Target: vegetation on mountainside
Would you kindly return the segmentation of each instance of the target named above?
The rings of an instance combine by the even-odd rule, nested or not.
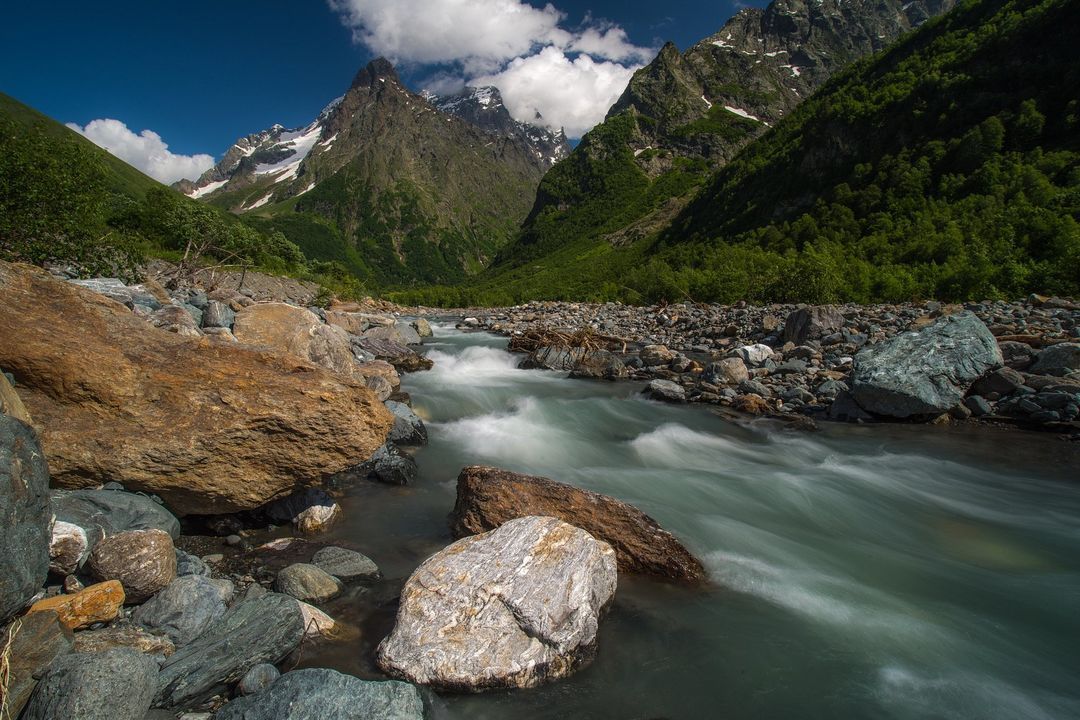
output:
[[[1080,5],[1064,0],[972,0],[872,60],[863,61],[834,80],[717,174],[700,196],[664,234],[650,263],[633,271],[627,282],[651,298],[679,292],[708,299],[899,300],[921,297],[957,299],[1016,296],[1032,291],[1080,294],[1080,131],[1080,71],[1071,30],[1080,24]]]
[[[458,302],[517,301],[525,298],[732,301],[897,301],[933,297],[953,300],[1018,296],[1032,292],[1080,295],[1080,101],[1074,96],[1080,80],[1072,29],[1080,25],[1080,4],[1066,0],[968,0],[950,14],[929,23],[884,53],[864,60],[839,75],[716,174],[688,207],[662,232],[624,249],[582,241],[590,197],[565,197],[569,211],[544,221],[570,241],[545,254],[542,239],[517,267],[501,267],[465,290],[431,288],[424,299],[450,298]],[[642,180],[623,156],[581,166],[568,161],[551,172],[544,186],[560,181],[567,187],[629,187]]]
[[[223,263],[313,279],[351,296],[364,291],[354,276],[337,263],[313,263],[279,231],[251,226],[224,212],[196,202],[152,180],[62,125],[4,95],[0,95],[0,259],[38,264],[66,263],[85,276],[110,275],[135,280],[138,265],[148,256],[161,257],[180,263],[182,272],[197,265]]]

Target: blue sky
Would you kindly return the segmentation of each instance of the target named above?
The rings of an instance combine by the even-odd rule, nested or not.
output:
[[[108,118],[120,121],[110,128],[92,126],[133,155],[166,153],[160,174],[188,171],[207,162],[206,154],[219,157],[236,138],[278,122],[290,127],[306,124],[330,100],[344,92],[355,72],[373,57],[383,53],[396,61],[407,84],[417,90],[429,85],[448,87],[477,79],[499,85],[512,111],[523,116],[535,109],[576,136],[598,118],[631,73],[668,39],[684,48],[717,30],[744,3],[675,1],[629,4],[612,0],[555,0],[553,8],[521,0],[227,0],[172,3],[121,0],[103,3],[11,3],[0,26],[0,90],[59,120],[86,127],[91,121]]]

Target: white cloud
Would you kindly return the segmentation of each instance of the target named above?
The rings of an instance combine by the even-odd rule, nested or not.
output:
[[[473,79],[469,84],[474,86],[495,85],[500,89],[507,108],[515,118],[532,121],[538,111],[543,117],[544,123],[554,128],[563,127],[569,137],[579,137],[603,119],[607,111],[622,93],[635,69],[611,61],[596,62],[588,54],[572,59],[555,47],[549,47],[534,55],[514,60],[500,73]]]
[[[157,133],[144,129],[139,135],[132,132],[123,122],[113,119],[96,119],[81,127],[74,123],[68,123],[67,127],[83,135],[96,144],[160,182],[170,184],[184,178],[195,180],[216,162],[210,154],[199,154],[191,156],[175,154],[168,150],[168,146]]]
[[[421,64],[459,62],[472,72],[491,71],[509,59],[529,53],[536,45],[568,43],[573,37],[558,27],[564,16],[550,4],[540,10],[518,0],[328,0],[330,7],[341,15],[346,26],[352,28],[354,40],[395,62],[417,63]]]
[[[633,71],[652,58],[655,50],[633,45],[622,27],[587,15],[579,28],[564,28],[566,16],[550,4],[538,9],[523,0],[326,0],[353,34],[354,41],[397,63],[442,66],[427,86],[434,91],[460,85],[466,79],[470,85],[492,84],[499,88],[513,117],[532,122],[538,110],[552,127],[564,126],[569,136],[578,137],[600,120],[625,87]]]

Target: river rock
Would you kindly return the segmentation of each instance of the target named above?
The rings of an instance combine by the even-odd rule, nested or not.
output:
[[[546,369],[560,371],[566,371],[570,370],[585,357],[585,348],[573,347],[542,346],[533,351],[519,366],[525,369]]]
[[[101,581],[118,580],[123,584],[127,602],[133,604],[142,603],[171,583],[176,578],[176,555],[171,537],[164,531],[152,529],[125,532],[106,538],[97,544],[88,559],[87,566],[91,574]]]
[[[334,325],[325,324],[313,313],[306,309],[282,303],[258,303],[245,308],[238,312],[233,324],[233,333],[240,343],[271,347],[291,353],[350,379],[363,379],[359,368],[353,356],[348,334],[345,330]]]
[[[569,377],[593,379],[601,379],[613,381],[626,377],[628,373],[625,365],[619,357],[606,350],[590,350],[585,352],[581,359],[574,364]]]
[[[64,627],[74,630],[86,627],[99,622],[108,622],[117,617],[125,601],[125,592],[121,583],[115,579],[89,586],[73,594],[58,595],[40,600],[30,607],[29,613],[50,612],[56,613]]]
[[[192,575],[208,576],[212,573],[209,567],[200,557],[188,553],[180,549],[176,549],[177,567],[177,576],[180,577]]]
[[[369,461],[360,466],[359,473],[367,478],[394,485],[406,485],[417,477],[418,470],[415,460],[410,456],[403,453],[391,444],[387,444],[375,452]]]
[[[862,408],[876,414],[899,418],[943,414],[959,404],[972,383],[988,372],[1002,367],[1003,360],[994,337],[987,328],[973,313],[967,311],[942,317],[920,331],[899,334],[884,342],[864,348],[857,356],[853,375],[852,394]]]
[[[370,323],[365,315],[360,313],[331,309],[324,310],[325,321],[329,324],[341,327],[351,335],[359,336],[370,327]]]
[[[430,338],[434,336],[433,330],[429,322],[423,318],[419,318],[411,323],[417,334],[421,339]]]
[[[80,652],[101,652],[114,648],[128,648],[147,655],[167,657],[175,653],[175,646],[170,638],[149,633],[137,626],[115,625],[97,630],[86,630],[75,634],[75,651]]]
[[[198,337],[200,333],[195,318],[183,307],[175,305],[167,305],[151,313],[148,319],[154,327],[185,337]]]
[[[209,328],[219,328],[231,330],[235,320],[236,314],[227,304],[216,300],[209,300],[206,309],[203,314],[201,324],[204,329]]]
[[[23,720],[143,720],[150,707],[158,675],[157,664],[148,656],[127,648],[116,648],[97,653],[75,653],[62,656],[55,660],[39,683],[23,715]]]
[[[303,617],[305,637],[309,639],[324,638],[333,638],[338,624],[329,615],[316,607],[305,602],[297,601]]]
[[[269,504],[266,508],[266,514],[275,523],[290,523],[301,533],[317,533],[327,529],[341,517],[341,506],[323,490],[316,488],[309,488]]]
[[[746,365],[760,365],[773,356],[774,352],[768,345],[760,344],[755,344],[736,348],[734,352]]]
[[[269,593],[244,600],[231,607],[224,616],[212,624],[193,642],[177,651],[163,663],[154,702],[155,707],[191,706],[237,682],[254,666],[261,663],[277,664],[294,651],[302,639],[304,630],[303,619],[298,603],[293,598],[275,593]]]
[[[329,546],[320,549],[312,556],[311,563],[325,572],[341,580],[366,579],[373,579],[379,577],[380,571],[376,564],[369,558],[361,553],[349,549],[333,546]]]
[[[281,570],[275,580],[275,589],[298,600],[319,603],[324,602],[340,594],[342,589],[340,581],[315,565],[304,563],[296,563]]]
[[[309,668],[285,673],[263,691],[251,696],[238,698],[224,706],[215,716],[215,720],[327,720],[339,718],[369,718],[381,720],[423,720],[423,702],[416,687],[399,681],[367,681],[329,669]]]
[[[274,665],[267,663],[261,663],[251,668],[244,676],[238,685],[238,690],[241,695],[252,695],[261,691],[268,687],[280,677],[281,673]]]
[[[646,367],[665,366],[669,364],[675,357],[675,353],[664,345],[647,345],[641,350],[640,355],[641,360]]]
[[[80,527],[87,536],[90,550],[106,535],[113,535],[128,531],[155,529],[166,531],[174,541],[180,537],[180,525],[176,517],[163,507],[146,496],[117,490],[80,489],[76,490],[51,490],[50,497],[52,510],[58,522],[63,522]]]
[[[784,342],[792,342],[799,346],[809,340],[819,340],[827,335],[841,330],[844,323],[844,316],[834,306],[815,306],[800,308],[789,314],[785,322],[783,336]]]
[[[386,401],[385,405],[394,414],[394,424],[388,437],[389,441],[400,446],[419,446],[426,445],[428,441],[428,434],[423,420],[406,404],[394,401]]]
[[[389,674],[447,691],[475,691],[498,688],[530,687],[569,675],[590,661],[595,653],[599,618],[615,594],[617,575],[615,554],[610,546],[578,528],[551,517],[529,517],[510,520],[491,532],[461,539],[425,561],[405,583],[394,630],[379,646],[377,657],[380,667]]]
[[[422,338],[412,324],[402,321],[394,321],[394,325],[386,326],[376,326],[369,329],[361,335],[365,339],[389,341],[403,345],[414,345],[421,344]]]
[[[61,577],[69,575],[79,569],[89,554],[90,548],[89,540],[85,530],[77,525],[60,520],[55,520],[52,525],[49,546],[49,572]]]
[[[0,648],[4,648],[7,661],[6,677],[3,683],[2,708],[5,719],[18,717],[45,670],[56,657],[69,653],[73,649],[74,641],[72,631],[62,624],[55,612],[49,611],[32,614],[16,620],[0,635]]]
[[[705,571],[701,563],[672,535],[663,529],[650,517],[632,506],[610,497],[537,476],[530,476],[492,467],[470,466],[462,470],[457,479],[457,498],[452,517],[452,531],[459,537],[490,531],[513,519],[528,516],[545,516],[554,517],[590,533],[594,537],[614,547],[620,572],[646,574],[670,580],[701,583],[705,578]]]
[[[153,632],[167,636],[178,647],[187,645],[201,635],[209,625],[225,614],[226,608],[220,590],[212,580],[203,576],[190,575],[175,579],[135,611],[133,618],[135,622]]]
[[[749,380],[749,374],[743,359],[738,357],[724,359],[709,364],[703,374],[703,380],[720,385],[736,385],[741,382]]]
[[[372,336],[374,332],[394,334],[393,328],[376,328],[369,330],[362,338],[353,338],[352,346],[380,360],[389,363],[402,372],[413,372],[430,369],[433,365],[432,361],[413,350],[400,341],[388,337]]]
[[[0,623],[22,609],[44,584],[49,569],[50,517],[48,490],[49,473],[38,437],[32,428],[11,415],[0,415],[0,532]],[[19,344],[15,335],[2,335],[6,339],[0,342],[0,347]]]
[[[291,356],[157,331],[116,303],[28,266],[0,263],[0,337],[20,340],[0,343],[0,367],[15,372],[21,396],[39,428],[54,487],[87,487],[114,479],[129,489],[158,495],[177,513],[225,513],[254,508],[298,488],[318,484],[327,476],[357,466],[382,444],[393,419],[367,388]]]
[[[0,372],[0,414],[10,416],[20,421],[29,426],[32,426],[32,421],[28,412],[19,396],[4,374]]]
[[[666,402],[681,403],[686,401],[686,393],[683,387],[672,381],[660,379],[656,379],[649,382],[643,392],[653,399]]]
[[[1033,374],[1059,376],[1065,376],[1074,373],[1080,373],[1080,343],[1060,343],[1046,348],[1039,352],[1034,365],[1030,368]]]
[[[995,392],[998,396],[1003,397],[1011,394],[1024,385],[1024,377],[1019,371],[1009,367],[1003,367],[985,375],[974,383],[971,388],[971,392],[982,395],[989,395]]]

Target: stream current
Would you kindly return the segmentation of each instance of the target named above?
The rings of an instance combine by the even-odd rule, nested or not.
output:
[[[665,405],[643,399],[640,385],[567,379],[564,373],[519,369],[503,338],[438,326],[425,349],[435,368],[403,377],[417,411],[427,422],[431,443],[416,453],[420,477],[410,486],[357,485],[341,500],[346,518],[325,539],[358,548],[378,562],[386,580],[351,592],[326,606],[332,616],[361,627],[360,640],[316,648],[303,663],[381,678],[373,660],[375,647],[392,626],[399,587],[420,562],[452,541],[448,528],[457,474],[467,464],[488,464],[552,478],[627,501],[653,517],[702,559],[712,581],[706,589],[691,589],[620,575],[616,599],[601,625],[596,662],[570,678],[532,690],[432,697],[429,718],[624,720],[655,718],[886,718],[1043,719],[1080,717],[1080,446],[1046,435],[994,429],[823,424],[819,432],[792,431],[765,420],[736,425],[698,407]]]

